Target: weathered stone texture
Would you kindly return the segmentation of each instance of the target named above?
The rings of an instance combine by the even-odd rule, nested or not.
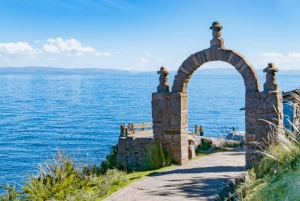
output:
[[[154,136],[154,140],[161,142],[163,146],[167,148],[171,153],[174,160],[180,164],[183,164],[187,161],[184,156],[188,157],[187,153],[188,151],[187,137],[185,136],[187,133],[187,122],[188,124],[187,115],[187,95],[182,93],[153,93],[152,98],[153,98],[152,102],[153,130]],[[159,103],[157,104],[156,100],[159,100]],[[161,110],[161,113],[157,112]],[[156,114],[159,113],[159,115]]]
[[[146,138],[124,137],[120,137],[118,143],[118,147],[117,160],[118,164],[122,165],[123,166],[132,170],[143,170],[144,167],[145,169],[146,161],[146,149],[154,142],[154,138]]]
[[[282,126],[282,92],[276,91],[271,92],[247,92],[246,95],[245,112],[246,134],[246,166],[251,167],[253,163],[258,164],[260,157],[257,153],[257,151],[261,151],[261,147],[263,150],[267,145],[268,136],[273,130],[272,126],[268,123],[270,122],[277,126]],[[256,146],[258,142],[261,145]]]

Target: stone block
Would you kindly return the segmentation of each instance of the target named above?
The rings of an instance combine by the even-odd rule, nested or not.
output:
[[[159,100],[158,103],[158,107],[161,109],[165,109],[169,107],[168,101],[169,102],[167,98],[166,98],[162,100]]]
[[[152,93],[152,100],[164,100],[165,98],[165,94],[163,93]]]
[[[218,49],[213,48],[212,50],[211,48],[211,54],[210,52],[211,56],[211,61],[215,61],[219,60],[218,57]]]
[[[152,113],[153,123],[161,123],[162,121],[163,116],[163,112],[162,109],[158,108],[152,108]]]
[[[230,64],[236,68],[237,69],[236,65],[237,65],[240,60],[244,60],[244,57],[243,56],[238,54],[239,53],[236,53],[232,55],[232,59],[230,60]]]
[[[260,92],[260,98],[265,100],[266,99],[268,98],[268,92]]]
[[[239,70],[245,63],[246,65],[245,59],[243,58],[241,58],[236,64],[234,67],[235,67],[238,72],[239,72]]]
[[[256,97],[256,94],[261,92],[246,92],[246,100],[253,99],[257,98]]]
[[[176,125],[172,126],[169,126],[168,128],[168,132],[174,134],[180,134],[181,132],[181,125]]]
[[[117,163],[121,165],[122,166],[127,167],[127,158],[125,154],[117,154]]]
[[[170,115],[165,115],[163,118],[163,124],[166,125],[170,125]]]
[[[190,73],[187,74],[191,74],[197,67],[194,62],[192,58],[191,57],[191,56],[187,58],[182,64],[182,67],[183,65],[185,69]]]
[[[254,114],[249,114],[247,115],[246,113],[245,117],[245,121],[246,125],[255,125],[256,124],[257,120]]]
[[[247,133],[246,138],[245,136],[245,141],[248,142],[255,141],[256,139],[256,134],[252,133]]]
[[[176,74],[177,78],[176,81],[183,82],[185,81],[189,74],[184,72],[180,70],[177,72],[177,76]],[[187,68],[185,67],[184,67],[185,69]]]
[[[195,146],[193,145],[189,145],[188,148],[188,158],[192,159],[196,157],[195,150]]]
[[[218,56],[217,57],[219,61],[223,61],[226,62],[227,60],[227,54],[226,53],[227,51],[223,49],[217,49]]]
[[[237,69],[240,74],[242,75],[242,72],[246,70],[246,69],[250,67],[247,65],[249,64],[245,63],[238,69]]]
[[[201,65],[203,64],[201,62],[200,64],[195,54],[193,54],[190,56],[192,60],[196,67],[196,69]],[[194,70],[195,70],[195,69],[194,68]]]
[[[172,126],[181,125],[181,117],[182,119],[181,115],[176,115],[172,114],[170,117],[170,125]]]
[[[126,140],[126,148],[130,150],[133,150],[135,145],[134,139],[136,138],[133,137],[127,137]]]
[[[250,75],[253,75],[254,79],[256,77],[253,72],[254,72],[254,70],[251,66],[247,66],[249,67],[245,69],[241,74],[244,79],[246,79],[244,78]]]
[[[205,57],[207,61],[214,61],[212,60],[211,59],[211,49],[208,49],[204,50]]]
[[[173,142],[173,138],[172,135],[167,134],[163,134],[163,142],[166,143],[172,143]]]
[[[249,76],[244,77],[244,82],[245,86],[249,85],[258,84],[258,79],[252,74],[247,75]]]
[[[189,73],[190,75],[190,71],[186,69],[185,68],[182,64],[179,69],[179,71],[181,71],[188,75]]]
[[[136,138],[135,140],[137,145],[138,144],[147,145],[151,143],[152,140],[153,142],[153,139],[152,138],[148,138],[142,137],[144,138]]]
[[[179,142],[172,142],[171,144],[170,142],[171,148],[171,149],[176,150],[180,150],[181,146],[181,143]]]
[[[200,66],[205,63],[207,62],[205,56],[204,57],[204,52],[202,51],[195,53],[195,57],[196,57],[199,64],[199,66]]]
[[[226,57],[227,60],[226,61],[227,63],[231,63],[231,61],[233,58],[235,54],[235,52],[233,51],[231,51],[230,54],[227,54],[227,59]]]
[[[129,156],[131,157],[127,157],[127,165],[130,166],[137,166],[137,160],[136,156]]]
[[[247,85],[246,88],[246,92],[258,92],[259,90],[259,86],[255,84],[251,85]]]
[[[181,135],[179,134],[173,134],[173,141],[176,142],[180,142],[181,140]]]
[[[172,87],[172,92],[182,92],[183,90],[183,83],[179,84],[181,83],[175,83],[175,80],[174,83]]]
[[[121,153],[126,151],[126,138],[119,138],[118,145],[118,152],[120,152]]]

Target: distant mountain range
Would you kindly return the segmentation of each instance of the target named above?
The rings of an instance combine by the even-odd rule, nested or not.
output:
[[[156,71],[147,71],[149,72],[141,71],[130,71],[115,69],[100,69],[94,68],[72,69],[64,68],[44,67],[0,67],[0,75],[84,75],[107,74],[114,74],[143,73],[151,73],[156,74]],[[199,68],[195,73],[201,75],[238,75],[238,72],[233,68],[221,68],[203,69]],[[300,75],[300,70],[279,70],[279,75]],[[260,75],[264,74],[262,69],[255,69],[259,76]],[[171,74],[176,74],[176,71],[171,71]]]
[[[104,74],[108,74],[119,73],[117,74],[124,73],[128,73],[128,71],[111,69],[99,69],[95,68],[79,69],[58,68],[50,67],[0,67],[0,75],[85,75]]]

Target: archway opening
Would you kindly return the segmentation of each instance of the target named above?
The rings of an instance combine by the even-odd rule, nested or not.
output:
[[[229,132],[231,132],[234,126],[235,130],[245,131],[245,87],[243,79],[238,71],[231,65],[227,63],[219,61],[214,61],[202,65],[199,69],[194,72],[187,85],[188,105],[188,127],[189,133],[195,133],[195,125],[198,125],[197,133],[199,134],[199,128],[201,124],[204,128],[204,136],[214,137],[218,138],[222,137],[226,137]]]

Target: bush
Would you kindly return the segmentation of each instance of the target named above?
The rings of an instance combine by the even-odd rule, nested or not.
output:
[[[161,143],[157,142],[154,143],[148,147],[146,157],[147,162],[147,166],[146,169],[154,170],[163,167],[170,166],[172,162],[171,154],[166,150],[163,150]]]
[[[94,165],[90,166],[86,165],[83,167],[83,174],[89,176],[94,175],[99,176],[104,174],[110,169],[119,169],[119,171],[122,167],[121,166],[117,164],[117,154],[118,150],[117,146],[111,146],[109,155],[106,156],[106,160],[103,160],[100,165],[101,166]]]
[[[201,142],[197,147],[197,151],[206,151],[210,148],[211,148],[213,144],[212,140],[204,138],[204,140],[202,137]]]
[[[126,173],[115,169],[106,169],[105,173],[100,176],[91,173],[87,174],[85,167],[82,171],[76,166],[71,157],[67,156],[60,151],[53,157],[53,161],[48,161],[39,167],[39,173],[38,177],[31,176],[27,174],[28,179],[23,186],[21,191],[19,192],[15,190],[15,186],[11,187],[8,185],[4,187],[6,193],[0,196],[0,201],[18,201],[20,200],[25,201],[34,200],[38,201],[49,200],[57,201],[70,200],[79,200],[84,201],[95,200],[95,199],[106,195],[111,189],[116,187],[122,182],[127,181]]]

